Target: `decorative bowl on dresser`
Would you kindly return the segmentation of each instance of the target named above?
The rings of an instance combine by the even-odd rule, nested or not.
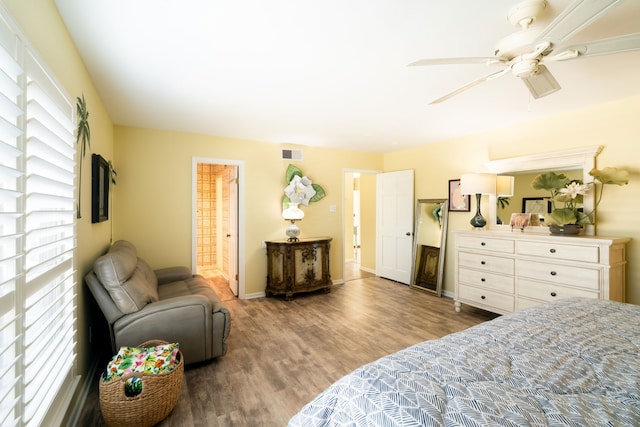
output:
[[[593,236],[554,236],[538,233],[531,233],[478,230],[478,231],[456,231],[455,282],[455,309],[459,312],[462,303],[500,314],[504,314],[566,297],[578,296],[625,302],[625,288],[626,244],[630,238]]]
[[[321,289],[330,293],[332,283],[330,276],[329,261],[330,237],[319,237],[302,239],[292,242],[285,240],[269,241],[265,242],[267,251],[267,284],[265,292],[266,296],[270,296],[284,293],[286,301],[292,299],[294,293],[315,291]]]

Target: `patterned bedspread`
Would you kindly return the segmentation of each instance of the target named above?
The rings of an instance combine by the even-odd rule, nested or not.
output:
[[[289,421],[289,426],[483,426],[490,425],[513,426],[640,426],[640,306],[590,299],[566,299],[498,318],[437,340],[425,341],[361,367],[336,382],[305,406]]]

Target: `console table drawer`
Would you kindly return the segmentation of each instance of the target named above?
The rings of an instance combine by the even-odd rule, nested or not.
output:
[[[506,258],[489,255],[465,252],[458,252],[458,262],[460,267],[473,268],[493,272],[514,275],[514,260],[510,258]]]
[[[524,279],[518,279],[518,297],[522,296],[548,302],[563,298],[573,297],[599,298],[599,292],[591,291],[548,283],[531,281]]]
[[[549,282],[571,285],[585,289],[599,290],[601,273],[599,269],[592,269],[585,266],[581,267],[576,267],[557,264],[546,263],[523,260],[516,260],[516,276]]]
[[[478,288],[471,286],[460,285],[458,291],[458,298],[482,305],[492,307],[504,312],[510,312],[514,310],[514,296],[502,294],[498,292],[494,292],[486,289]]]
[[[594,246],[583,246],[542,242],[517,241],[516,244],[517,253],[521,255],[528,255],[563,260],[569,260],[574,261],[599,263],[599,248]]]
[[[464,268],[460,268],[458,272],[459,276],[458,277],[459,282],[484,287],[491,289],[510,293],[514,293],[514,277],[502,275],[481,271]]]
[[[460,236],[457,243],[459,247],[463,247],[467,248],[497,252],[508,253],[514,253],[514,242],[510,240],[497,239],[482,237]]]

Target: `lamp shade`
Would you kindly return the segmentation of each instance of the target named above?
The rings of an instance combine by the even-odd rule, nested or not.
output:
[[[297,203],[290,202],[287,209],[282,211],[282,217],[286,220],[292,221],[301,220],[304,216],[304,212],[299,208]]]
[[[496,195],[503,197],[509,197],[513,196],[514,190],[514,176],[500,175],[496,177]]]
[[[496,174],[476,173],[472,173],[470,174],[462,174],[460,181],[460,191],[462,195],[473,194],[496,194]]]

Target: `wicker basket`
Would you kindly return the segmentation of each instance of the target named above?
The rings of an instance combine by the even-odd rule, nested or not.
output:
[[[182,387],[184,368],[184,361],[181,351],[178,355],[179,361],[175,368],[169,372],[158,374],[135,373],[104,383],[100,377],[99,382],[99,395],[102,414],[107,425],[111,427],[120,426],[153,426],[168,416],[176,404]],[[142,390],[140,394],[129,398],[125,394],[125,380],[132,376],[138,376],[142,382]],[[164,341],[154,340],[143,343],[137,347],[145,348],[168,343]]]

